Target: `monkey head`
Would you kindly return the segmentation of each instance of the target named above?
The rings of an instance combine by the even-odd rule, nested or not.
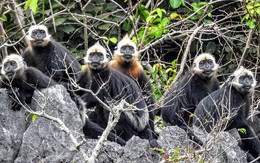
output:
[[[14,78],[18,78],[18,77],[22,76],[22,75],[24,71],[27,67],[21,56],[16,54],[11,54],[4,58],[4,59],[2,63],[1,74],[3,77],[4,78],[9,80]]]
[[[90,69],[99,70],[106,68],[108,66],[109,60],[106,55],[107,53],[106,49],[97,42],[96,44],[95,44],[87,50],[87,53],[85,57],[84,58],[85,63],[87,64]]]
[[[232,86],[234,86],[239,92],[244,93],[248,93],[252,91],[252,89],[256,86],[256,82],[257,83],[253,74],[250,70],[247,69],[242,66],[234,72],[231,76],[231,82]]]
[[[209,78],[216,74],[216,72],[219,66],[220,65],[216,64],[215,59],[211,54],[207,53],[203,53],[196,57],[193,63],[192,71],[196,74],[202,78]]]
[[[122,58],[126,61],[131,61],[134,57],[138,57],[139,56],[136,45],[135,44],[128,36],[127,34],[117,45],[117,50],[115,52],[115,56],[117,55],[122,56]]]
[[[48,43],[50,41],[51,35],[49,35],[47,28],[45,25],[34,25],[30,27],[25,39],[26,39],[27,43],[30,47],[45,47]]]

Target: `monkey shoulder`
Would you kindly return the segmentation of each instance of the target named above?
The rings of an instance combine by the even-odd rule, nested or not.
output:
[[[46,88],[50,86],[56,85],[56,82],[52,79],[36,68],[32,67],[27,67],[27,68],[24,73],[24,78],[23,78],[26,82],[27,83],[30,85],[34,86],[36,88]]]

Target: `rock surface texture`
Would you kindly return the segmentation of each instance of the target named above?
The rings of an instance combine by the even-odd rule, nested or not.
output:
[[[38,116],[32,123],[32,116],[23,107],[18,111],[14,111],[10,109],[11,102],[5,89],[0,89],[0,96],[1,100],[0,105],[0,162],[7,163],[21,163],[30,162],[34,163],[43,162],[48,162],[55,163],[66,162],[70,163],[72,162],[83,163],[87,162],[85,158],[90,156],[98,140],[88,139],[81,145],[79,151],[75,145],[75,141],[82,142],[84,136],[82,132],[83,123],[78,109],[63,86],[57,85],[41,91],[35,91],[30,108],[34,111],[43,112],[52,117],[57,118],[63,122],[65,127],[49,118]],[[116,143],[107,141],[104,144],[96,160],[97,163],[135,163],[160,162],[164,159],[168,159],[168,156],[174,156],[174,151],[179,150],[178,157],[186,157],[189,150],[194,149],[186,136],[185,131],[175,126],[171,126],[163,129],[158,139],[159,144],[163,147],[164,153],[157,152],[151,149],[148,141],[135,136],[123,147]],[[201,158],[210,162],[219,162],[230,163],[237,162],[241,163],[246,162],[245,153],[239,148],[237,139],[228,132],[224,132],[219,134],[212,148],[206,154],[196,157]],[[70,138],[72,137],[66,132],[67,128],[71,133],[74,141]],[[190,159],[188,162],[197,162],[197,159]],[[185,159],[178,162],[187,162]],[[207,139],[201,137],[204,141]],[[86,157],[84,158],[82,152]]]

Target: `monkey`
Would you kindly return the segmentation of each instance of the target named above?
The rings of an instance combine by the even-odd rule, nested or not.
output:
[[[69,88],[69,82],[70,78],[76,81],[78,77],[81,70],[81,66],[74,55],[67,49],[56,41],[52,40],[47,28],[45,25],[34,25],[29,28],[28,33],[25,38],[28,45],[28,47],[22,55],[27,65],[30,66],[35,67],[41,71],[46,75],[53,78],[57,83],[61,84],[67,88]]]
[[[153,133],[154,136],[157,137],[154,131],[155,101],[152,94],[151,84],[149,78],[146,74],[139,60],[139,54],[137,50],[137,48],[135,44],[128,36],[129,35],[125,35],[125,36],[117,45],[117,50],[114,51],[114,57],[112,61],[110,62],[110,66],[118,70],[128,76],[134,79],[140,87],[142,91],[143,95],[148,106],[149,114],[149,124]]]
[[[127,141],[135,134],[141,138],[148,139],[152,147],[159,147],[159,145],[152,135],[148,121],[149,121],[148,111],[146,103],[142,97],[142,93],[140,89],[134,80],[115,69],[109,66],[109,60],[106,55],[107,54],[106,49],[97,42],[96,44],[89,48],[85,57],[84,58],[87,67],[81,75],[78,81],[79,86],[86,89],[91,90],[94,94],[87,91],[83,94],[79,94],[84,102],[86,102],[86,107],[88,108],[95,107],[95,111],[90,114],[89,115],[90,120],[105,129],[107,126],[110,111],[106,109],[102,103],[101,104],[99,100],[110,106],[118,103],[122,100],[125,100],[128,104],[133,106],[135,108],[139,108],[131,111],[126,111],[122,112],[118,122],[114,129],[113,133],[117,135],[124,140]],[[87,135],[89,134],[88,132],[89,128],[85,125],[83,128],[83,132]]]
[[[168,95],[164,101],[164,105],[162,106],[161,111],[162,118],[166,125],[176,125],[182,128],[188,132],[188,136],[197,143],[202,144],[201,140],[195,140],[197,139],[191,131],[188,131],[188,127],[192,127],[192,120],[191,118],[198,103],[206,96],[219,88],[219,82],[216,77],[216,73],[219,65],[216,63],[215,59],[211,54],[207,53],[202,53],[195,58],[190,72],[186,73],[179,83],[176,88],[174,88],[173,92]]]
[[[11,54],[7,56],[3,59],[3,60],[1,68],[1,83],[3,88],[8,88],[8,92],[11,97],[15,99],[15,93],[19,100],[18,102],[14,101],[13,100],[12,109],[15,110],[19,110],[20,108],[19,101],[23,104],[29,103],[30,102],[34,92],[35,91],[33,90],[46,88],[52,86],[56,84],[56,82],[51,79],[47,76],[37,69],[33,67],[28,67],[21,56],[16,54]]]
[[[260,153],[260,142],[251,126],[250,127],[246,120],[249,114],[250,108],[250,101],[249,96],[252,91],[256,85],[256,81],[252,72],[242,66],[234,72],[230,77],[230,82],[221,88],[213,92],[201,100],[197,106],[194,113],[195,115],[193,118],[193,126],[201,129],[209,133],[216,130],[220,131],[223,130],[227,131],[234,128],[238,129],[242,142],[241,148],[249,152],[248,161],[251,161],[258,157]],[[239,129],[244,129],[246,132],[240,132]],[[260,161],[260,159],[257,160]]]

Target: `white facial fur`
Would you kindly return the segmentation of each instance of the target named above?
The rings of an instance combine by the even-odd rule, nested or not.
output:
[[[235,88],[239,89],[243,87],[243,85],[239,83],[239,77],[243,75],[248,75],[252,76],[253,80],[253,82],[251,86],[251,88],[254,88],[255,87],[257,82],[256,81],[254,77],[254,75],[251,71],[247,69],[242,66],[240,68],[235,71],[232,75],[234,78],[231,83],[232,83],[232,84]]]
[[[46,40],[50,40],[51,36],[52,35],[49,35],[47,27],[44,25],[34,25],[30,27],[28,31],[28,33],[25,38],[27,42],[28,41],[33,41],[34,40],[31,36],[33,30],[38,29],[44,30],[46,33],[46,38],[43,39]]]
[[[201,54],[195,58],[194,62],[193,63],[193,71],[198,72],[202,72],[204,71],[200,69],[199,66],[200,61],[210,59],[212,60],[215,66],[213,67],[212,71],[216,71],[217,70],[219,66],[216,62],[214,57],[209,53],[203,53]]]
[[[104,60],[100,63],[103,64],[101,63],[105,63],[109,62],[109,58],[108,60],[106,53],[107,55],[107,52],[105,48],[98,43],[100,42],[97,42],[97,43],[90,47],[87,51],[87,53],[85,57],[84,56],[84,60],[85,64],[91,63],[91,61],[87,58],[89,58],[89,54],[93,52],[102,52],[100,53],[104,54]]]
[[[132,54],[133,57],[138,57],[139,55],[138,50],[137,52],[137,48],[135,44],[128,36],[129,35],[125,35],[125,37],[119,42],[118,42],[117,46],[117,50],[115,50],[115,54],[118,55],[124,56],[122,55],[124,54],[120,53],[120,51],[121,47],[125,45],[128,45],[134,47],[135,53]]]
[[[15,54],[11,54],[4,58],[3,62],[2,60],[2,65],[1,74],[4,75],[7,79],[8,77],[6,76],[6,72],[4,70],[4,63],[8,62],[9,61],[15,61],[17,63],[17,67],[14,71],[16,72],[21,69],[25,69],[27,67],[24,62],[22,57],[19,55]]]

